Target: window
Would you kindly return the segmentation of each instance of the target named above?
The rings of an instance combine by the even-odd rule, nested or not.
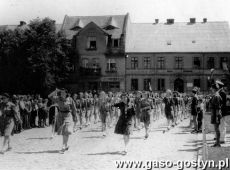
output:
[[[119,47],[119,39],[113,39],[113,47]]]
[[[87,68],[89,63],[88,59],[87,58],[83,58],[82,61],[82,67]]]
[[[107,71],[117,71],[116,63],[115,59],[108,59],[107,64]]]
[[[157,60],[157,66],[159,69],[163,69],[165,66],[165,61],[164,57],[158,57]]]
[[[183,65],[183,61],[182,57],[176,57],[175,60],[176,66],[175,64],[176,69],[182,69]]]
[[[193,86],[196,87],[200,87],[200,79],[194,79],[194,81]]]
[[[224,68],[225,66],[226,64],[227,66],[227,57],[221,57],[220,60],[220,68],[222,69],[226,69]]]
[[[150,68],[150,57],[144,57],[144,68],[146,69]]]
[[[209,69],[211,69],[215,67],[214,61],[214,57],[209,57],[207,63],[208,70]]]
[[[131,90],[138,90],[138,79],[131,79]]]
[[[99,59],[97,58],[93,58],[93,67],[95,68],[99,68],[100,67],[99,63]]]
[[[165,90],[165,80],[163,79],[158,79],[158,90],[160,91]]]
[[[131,68],[133,69],[137,69],[138,67],[138,58],[136,57],[131,57]]]
[[[149,91],[150,89],[149,90],[149,85],[151,85],[151,79],[144,79],[144,89],[145,91]]]
[[[195,69],[196,69],[200,68],[201,64],[200,57],[194,57],[193,64]]]
[[[87,42],[87,48],[92,50],[96,50],[96,37],[94,36],[89,36]]]

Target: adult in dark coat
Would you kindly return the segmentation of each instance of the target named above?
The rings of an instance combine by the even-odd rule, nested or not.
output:
[[[220,134],[221,132],[220,139],[220,143],[225,143],[226,129],[227,123],[230,118],[230,114],[227,109],[226,102],[227,104],[227,95],[224,89],[224,82],[223,84],[220,80],[216,80],[216,83],[219,87],[219,91],[218,89],[219,95],[220,95],[222,100],[221,101],[221,112],[222,116],[220,126]]]
[[[220,95],[218,91],[218,87],[220,87],[216,84],[212,84],[211,88],[213,95],[210,101],[211,113],[212,113],[211,118],[211,124],[215,125],[214,126],[214,127],[216,134],[216,143],[212,146],[214,147],[218,147],[222,146],[220,144],[220,131],[219,127],[221,118],[222,117],[221,112],[221,106],[222,100]]]
[[[127,154],[127,146],[129,142],[130,136],[131,133],[132,135],[133,125],[133,118],[135,115],[134,107],[134,103],[130,103],[132,102],[127,98],[126,94],[122,94],[121,97],[121,102],[114,104],[114,107],[118,107],[120,109],[120,113],[121,113],[115,128],[115,133],[123,135],[124,140],[125,148],[123,152],[123,154]]]
[[[198,92],[198,88],[194,87],[194,89],[192,91],[192,95],[193,95],[192,99],[191,108],[191,114],[193,119],[192,120],[192,121],[194,125],[194,130],[190,133],[198,133],[198,125],[197,121],[198,109],[197,111],[198,103],[198,98],[197,94]]]

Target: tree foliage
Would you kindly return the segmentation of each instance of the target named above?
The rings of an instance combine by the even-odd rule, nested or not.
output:
[[[75,54],[69,41],[65,37],[64,33],[60,32],[56,33],[55,21],[47,18],[41,20],[37,19],[31,21],[27,28],[18,28],[14,30],[7,30],[0,32],[0,72],[1,80],[0,85],[1,91],[7,91],[11,93],[34,93],[47,94],[49,90],[59,85],[65,81],[68,77],[70,69],[72,59]]]

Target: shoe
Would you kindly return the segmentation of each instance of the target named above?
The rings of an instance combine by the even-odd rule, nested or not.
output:
[[[145,136],[145,141],[149,136],[147,133]]]
[[[211,146],[213,147],[221,147],[221,145],[216,143],[213,145]]]
[[[127,151],[122,151],[122,155],[127,155]]]
[[[0,154],[5,155],[3,154],[7,151],[2,151],[4,150],[0,151]]]
[[[196,130],[191,131],[192,134],[195,134],[199,132]]]
[[[65,151],[68,151],[69,150],[69,146],[68,145],[65,149]]]
[[[60,154],[64,154],[66,150],[65,149],[64,147],[63,149],[59,151]]]

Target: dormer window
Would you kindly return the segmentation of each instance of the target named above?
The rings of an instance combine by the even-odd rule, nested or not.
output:
[[[96,46],[97,48],[96,43],[96,37],[94,36],[89,36],[87,40],[87,49],[92,50],[96,50]]]
[[[114,29],[119,28],[117,23],[113,17],[110,17],[108,20],[107,24],[105,25],[104,29],[109,30],[110,30]]]

